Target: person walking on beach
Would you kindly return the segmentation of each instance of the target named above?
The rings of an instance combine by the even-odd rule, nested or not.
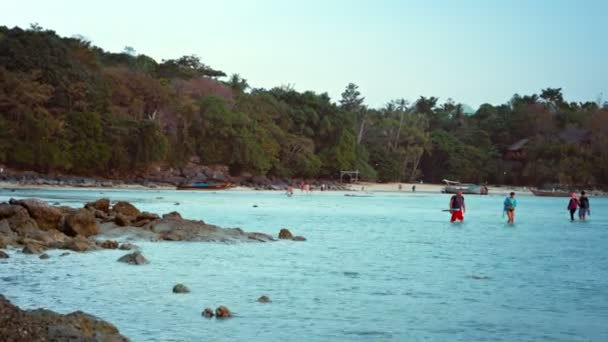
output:
[[[577,197],[576,193],[572,193],[571,196],[571,198],[568,204],[567,209],[568,209],[570,213],[571,221],[574,221],[574,215],[579,205],[579,201],[577,198]]]
[[[462,191],[458,191],[457,194],[451,197],[449,205],[451,214],[451,218],[450,222],[454,222],[457,220],[463,222],[464,218],[463,214],[466,212],[465,201],[462,195]]]
[[[585,191],[581,191],[581,195],[579,198],[579,219],[582,221],[586,220],[586,216],[590,216],[590,206],[588,197],[586,195]]]
[[[515,193],[511,192],[509,196],[510,197],[505,198],[504,205],[504,212],[506,212],[508,217],[508,224],[514,224],[514,219],[515,209],[517,206],[517,201],[515,198]]]

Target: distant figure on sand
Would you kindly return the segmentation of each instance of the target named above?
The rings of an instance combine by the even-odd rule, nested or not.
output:
[[[287,190],[286,195],[290,197],[293,196],[294,192],[293,189],[293,185],[292,187],[291,185],[287,187]]]
[[[581,195],[579,198],[579,219],[583,221],[586,219],[586,216],[590,216],[590,206],[588,197],[586,195],[585,191],[581,191]]]
[[[458,191],[456,195],[452,196],[449,205],[451,214],[452,214],[450,222],[454,222],[457,220],[463,222],[464,218],[463,214],[466,212],[465,203],[464,197],[462,195],[462,191]]]
[[[398,190],[401,191],[402,189],[402,184],[399,184],[398,186]]]
[[[567,209],[568,209],[570,213],[571,221],[574,221],[574,215],[579,205],[579,201],[577,198],[577,197],[576,193],[572,193],[571,196],[571,198],[568,204]]]
[[[413,185],[412,188],[412,192],[416,192],[416,185]]]
[[[515,198],[515,193],[511,192],[509,196],[510,197],[505,198],[504,205],[504,212],[506,212],[508,217],[508,224],[514,224],[514,218],[515,210],[517,206],[517,201]]]

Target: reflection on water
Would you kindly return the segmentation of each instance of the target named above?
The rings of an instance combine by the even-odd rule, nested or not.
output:
[[[515,227],[506,226],[502,217],[502,196],[468,197],[465,224],[449,225],[449,213],[442,212],[450,197],[446,195],[410,194],[377,194],[364,198],[350,198],[338,192],[287,197],[281,193],[251,192],[229,192],[125,191],[104,189],[75,191],[43,190],[0,192],[0,199],[32,197],[74,206],[103,196],[135,203],[142,210],[160,213],[178,210],[186,217],[220,225],[275,234],[284,226],[309,240],[305,242],[281,241],[269,244],[139,243],[151,264],[138,267],[115,262],[125,252],[109,250],[59,257],[62,251],[50,251],[51,258],[45,261],[10,250],[11,259],[0,260],[0,291],[16,304],[26,308],[44,307],[62,312],[85,310],[111,322],[134,341],[266,340],[361,341],[448,340],[452,341],[493,340],[513,341],[518,340],[608,340],[608,215],[600,209],[608,206],[608,199],[592,198],[593,214],[589,222],[569,222],[564,199],[520,197]],[[226,305],[236,314],[232,320],[208,320],[201,317],[203,308]],[[184,283],[193,291],[186,295],[174,295],[171,290],[176,283]],[[268,294],[273,303],[260,305],[256,298]]]

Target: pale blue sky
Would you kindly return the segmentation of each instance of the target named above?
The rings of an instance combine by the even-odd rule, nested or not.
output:
[[[441,103],[448,97],[473,106],[486,102],[497,104],[507,102],[514,93],[529,94],[546,87],[562,87],[566,98],[574,101],[595,100],[601,92],[608,101],[608,1],[541,0],[487,1],[475,0],[450,1],[428,0],[404,1],[311,0],[303,1],[254,0],[196,1],[177,0],[167,1],[114,0],[96,1],[1,0],[0,25],[25,27],[34,22],[68,37],[79,33],[106,50],[121,51],[127,45],[158,60],[189,54],[198,54],[205,63],[228,74],[239,73],[255,87],[268,87],[291,84],[298,90],[327,91],[336,101],[348,81],[358,84],[369,106],[379,107],[391,99],[403,97],[413,102],[420,95],[440,97]]]

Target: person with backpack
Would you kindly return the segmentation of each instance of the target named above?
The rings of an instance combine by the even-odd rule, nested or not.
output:
[[[577,197],[576,193],[572,193],[571,196],[571,198],[568,204],[567,208],[570,212],[571,221],[574,221],[574,215],[579,205],[579,201],[577,198]]]
[[[504,212],[506,212],[508,217],[508,224],[514,224],[514,219],[515,209],[517,206],[517,199],[515,199],[515,193],[511,192],[509,196],[510,197],[505,198],[504,203]]]
[[[462,195],[462,191],[458,191],[457,194],[451,197],[449,205],[451,214],[452,214],[450,222],[454,222],[457,220],[463,222],[464,218],[463,214],[466,212],[465,203],[464,197]]]
[[[579,200],[579,219],[583,222],[586,218],[586,216],[590,216],[590,206],[588,197],[586,195],[585,191],[582,191]]]

